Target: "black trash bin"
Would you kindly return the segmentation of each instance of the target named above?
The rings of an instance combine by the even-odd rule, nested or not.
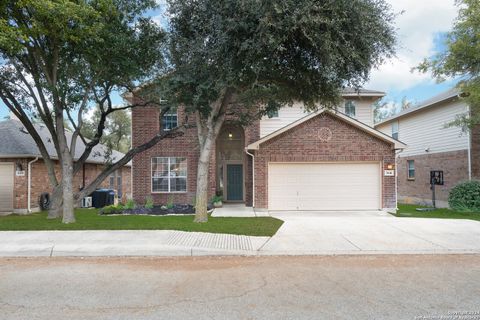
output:
[[[114,204],[115,193],[114,190],[108,189],[97,189],[91,194],[92,200],[92,206],[96,208],[102,208],[106,206]]]

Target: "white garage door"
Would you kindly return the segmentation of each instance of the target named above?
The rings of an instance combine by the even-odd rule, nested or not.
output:
[[[0,212],[13,212],[13,200],[14,178],[14,168],[13,164],[9,163],[0,163]]]
[[[269,210],[375,210],[381,208],[381,188],[380,163],[269,163],[268,174],[268,192]]]

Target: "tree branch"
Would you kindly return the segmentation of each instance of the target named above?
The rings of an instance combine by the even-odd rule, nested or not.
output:
[[[5,104],[14,114],[21,122],[25,127],[37,145],[47,168],[49,178],[51,183],[54,187],[58,185],[58,181],[55,174],[54,164],[47,150],[43,141],[21,106],[9,92],[0,91],[0,97]]]
[[[126,153],[127,154],[114,164],[111,165],[106,169],[89,185],[75,195],[75,199],[79,200],[90,194],[112,173],[122,167],[126,165],[135,155],[144,151],[150,148],[162,140],[167,138],[172,139],[179,136],[183,135],[188,127],[187,125],[184,125],[168,131],[163,131],[155,136],[145,143],[133,148]]]

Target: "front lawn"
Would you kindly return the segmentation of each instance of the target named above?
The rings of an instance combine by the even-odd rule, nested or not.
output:
[[[76,209],[76,216],[77,222],[72,224],[62,224],[60,219],[50,220],[46,219],[47,212],[36,213],[29,215],[13,215],[0,217],[0,231],[54,230],[172,230],[201,232],[220,233],[255,236],[273,236],[283,223],[282,220],[269,217],[252,217],[248,218],[232,217],[210,217],[208,223],[193,223],[193,215],[179,216],[143,216],[139,215],[111,216],[102,216],[97,214],[97,210],[93,209]]]
[[[416,211],[416,208],[419,208],[423,206],[415,205],[399,204],[398,207],[399,209],[395,215],[395,216],[400,217],[407,217],[430,218],[458,219],[468,219],[480,221],[480,212],[474,213],[468,213],[460,212],[448,209],[437,209],[433,211],[426,211],[424,212],[420,211]]]

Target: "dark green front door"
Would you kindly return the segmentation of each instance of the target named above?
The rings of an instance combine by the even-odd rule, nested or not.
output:
[[[243,164],[227,164],[227,201],[243,201]]]

